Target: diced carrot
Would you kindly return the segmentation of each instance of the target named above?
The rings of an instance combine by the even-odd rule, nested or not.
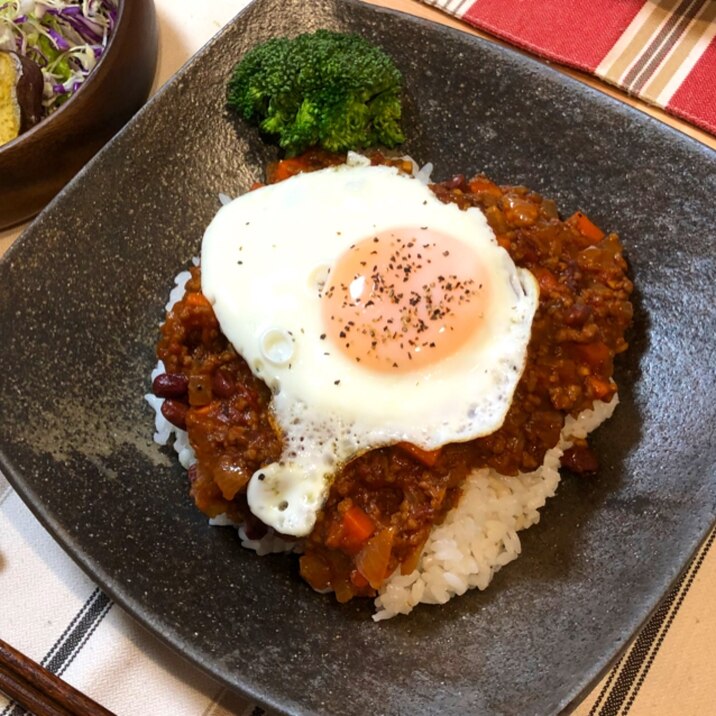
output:
[[[433,450],[425,450],[411,443],[405,442],[401,442],[396,445],[425,466],[431,467],[435,465],[441,453],[441,448]]]
[[[594,243],[596,243],[602,240],[606,234],[587,217],[584,213],[577,211],[568,219],[566,223],[571,225],[582,235]]]
[[[256,182],[253,182],[249,189],[249,191],[254,191],[258,189],[262,188],[266,185],[263,183],[258,181],[254,181]]]
[[[278,162],[273,169],[271,176],[271,182],[275,183],[286,179],[305,170],[306,168],[306,162],[298,157],[294,159],[285,159]]]
[[[512,242],[509,236],[501,234],[496,235],[496,240],[499,246],[508,251],[511,249]]]
[[[352,505],[344,514],[342,524],[346,541],[352,544],[361,544],[367,540],[375,531],[375,524],[368,514],[356,505]]]
[[[548,269],[541,267],[535,267],[531,269],[538,282],[541,292],[542,292],[548,295],[559,292],[560,287],[559,282],[554,274]]]
[[[355,561],[356,567],[374,589],[378,589],[386,577],[391,554],[394,537],[393,528],[388,528],[380,531],[371,538],[357,556]]]
[[[596,376],[588,376],[586,380],[596,398],[601,400],[614,392],[614,388],[610,382]]]
[[[472,193],[487,193],[498,197],[502,195],[502,192],[496,184],[485,177],[481,176],[478,176],[469,181],[469,188]]]
[[[591,368],[599,368],[609,361],[610,357],[610,352],[608,346],[604,343],[600,341],[583,344],[575,344],[574,350],[580,358],[588,363]]]
[[[206,297],[202,293],[198,292],[190,292],[186,294],[185,301],[188,305],[198,307],[210,307],[211,305]]]

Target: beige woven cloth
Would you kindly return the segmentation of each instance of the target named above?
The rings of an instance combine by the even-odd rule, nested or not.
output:
[[[150,713],[154,716],[259,716],[265,712],[230,693],[168,650],[98,591],[54,543],[0,476],[0,634],[37,660],[56,665],[62,676],[121,716]],[[692,716],[716,716],[716,611],[712,607],[716,586],[716,532],[712,532],[681,578],[619,660],[574,712],[578,716]],[[186,0],[155,0],[160,20],[161,50],[157,86],[168,77],[249,0],[212,0],[207,4]],[[433,12],[415,0],[378,0],[378,3],[424,15]],[[19,230],[0,232],[0,255],[19,234]],[[0,697],[0,716],[21,713]],[[433,19],[444,17],[434,12]]]
[[[716,713],[716,611],[713,606],[716,587],[716,530],[713,530],[678,581],[663,600],[657,609],[613,667],[574,712],[576,716],[631,716],[678,715],[709,716]]]

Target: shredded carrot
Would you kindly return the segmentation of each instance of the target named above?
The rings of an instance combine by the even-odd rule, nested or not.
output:
[[[396,444],[405,452],[426,466],[431,467],[435,465],[441,453],[441,448],[434,450],[425,450],[411,443],[403,442]]]
[[[373,521],[367,513],[357,506],[353,505],[343,514],[343,528],[346,541],[352,544],[361,544],[367,540],[375,531],[375,526]]]
[[[607,235],[587,217],[584,213],[577,211],[565,222],[571,225],[581,234],[586,238],[595,243],[599,242]]]

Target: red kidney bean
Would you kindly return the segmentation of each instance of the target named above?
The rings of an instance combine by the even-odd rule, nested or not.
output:
[[[591,306],[579,303],[574,303],[569,309],[564,319],[565,325],[575,328],[581,328],[589,319],[592,315],[593,311]]]
[[[188,478],[190,483],[194,483],[198,477],[198,469],[197,464],[194,464],[189,467],[188,472]]]
[[[177,400],[165,399],[161,407],[161,413],[166,419],[176,427],[185,430],[186,428],[186,417],[188,406],[184,403]]]
[[[157,376],[154,380],[152,386],[152,390],[155,395],[162,398],[182,398],[187,394],[188,386],[188,380],[186,376],[182,374],[170,373],[164,373]]]
[[[566,468],[577,474],[582,474],[595,473],[598,469],[598,460],[594,452],[588,446],[574,445],[566,450],[561,459],[561,465]]]
[[[234,379],[226,372],[220,370],[215,372],[212,379],[212,390],[213,394],[220,398],[227,398],[234,394],[236,388]]]
[[[467,184],[466,177],[462,174],[455,175],[449,180],[442,182],[443,186],[448,189],[459,189],[463,190],[463,191],[467,189]]]
[[[243,524],[244,531],[249,540],[258,540],[265,536],[268,530],[267,526],[258,518],[251,513],[248,513],[245,518]]]

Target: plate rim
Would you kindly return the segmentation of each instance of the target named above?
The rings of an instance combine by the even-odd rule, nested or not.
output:
[[[276,700],[249,681],[239,686],[205,661],[196,647],[184,640],[176,630],[161,623],[163,618],[155,613],[149,614],[139,601],[129,596],[121,584],[117,584],[99,563],[87,557],[60,522],[47,509],[30,484],[7,456],[4,447],[0,444],[0,469],[10,484],[40,523],[81,570],[129,614],[176,653],[225,686],[279,713],[304,713],[301,704],[289,703],[288,699]],[[359,7],[372,13],[392,15],[425,28],[451,34],[476,45],[490,47],[499,54],[543,73],[573,91],[591,96],[620,114],[640,123],[650,124],[653,131],[662,132],[710,160],[716,159],[716,151],[655,117],[574,77],[518,48],[505,45],[503,41],[483,37],[402,11],[356,0],[328,0],[332,4]],[[11,264],[24,242],[24,237],[54,213],[55,209],[95,165],[99,165],[114,146],[156,104],[161,104],[164,94],[181,81],[190,69],[212,52],[214,46],[228,33],[239,31],[245,16],[269,5],[270,0],[254,0],[230,20],[180,67],[117,135],[104,146],[100,151],[50,203],[13,243],[0,259],[0,269]],[[590,673],[581,687],[575,688],[560,702],[559,711],[564,714],[573,711],[623,653],[633,637],[651,617],[663,598],[688,568],[693,557],[715,524],[716,520],[702,530],[696,547],[685,562],[669,580],[668,588],[660,595],[635,629],[624,637],[623,642],[602,667]]]

